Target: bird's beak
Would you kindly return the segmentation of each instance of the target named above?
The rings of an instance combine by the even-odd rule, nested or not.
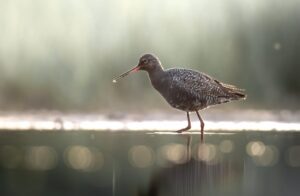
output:
[[[135,67],[134,67],[128,71],[115,78],[112,80],[114,84],[115,83],[118,82],[116,81],[126,76],[132,72],[137,72],[140,68],[140,66],[138,65]]]

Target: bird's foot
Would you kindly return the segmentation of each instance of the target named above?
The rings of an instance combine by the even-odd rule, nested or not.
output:
[[[192,127],[187,127],[182,129],[181,129],[175,132],[180,133],[181,133],[186,131],[190,129]]]

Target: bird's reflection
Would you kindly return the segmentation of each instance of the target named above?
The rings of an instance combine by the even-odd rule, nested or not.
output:
[[[196,160],[192,155],[192,147],[191,149],[192,140],[192,136],[186,136],[186,143],[187,161],[182,164],[172,164],[170,167],[162,169],[155,174],[150,181],[149,185],[146,190],[141,191],[139,195],[144,196],[183,196],[216,195],[238,195],[238,190],[235,189],[236,185],[241,182],[241,176],[237,175],[243,167],[229,160],[220,160],[216,162],[210,162],[202,160]],[[204,143],[200,141],[199,145],[203,145]]]

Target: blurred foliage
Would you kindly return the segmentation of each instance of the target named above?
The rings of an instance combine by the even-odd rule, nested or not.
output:
[[[180,67],[196,69],[207,73],[225,82],[234,84],[247,90],[248,102],[239,104],[249,107],[264,108],[299,108],[300,86],[298,75],[300,71],[300,44],[299,40],[300,30],[300,2],[292,0],[282,1],[237,0],[223,1],[219,0],[207,1],[192,0],[188,1],[172,0],[158,1],[124,1],[120,0],[106,1],[89,0],[85,1],[42,1],[34,0],[24,2],[16,1],[0,1],[0,106],[2,110],[44,109],[73,110],[104,110],[150,108],[159,108],[166,105],[152,88],[146,78],[146,74],[136,74],[113,86],[111,79],[135,65],[142,54],[150,52],[159,56],[165,68]]]

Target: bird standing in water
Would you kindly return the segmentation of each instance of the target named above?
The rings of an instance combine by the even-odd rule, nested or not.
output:
[[[177,131],[179,133],[189,130],[191,128],[190,113],[195,111],[200,121],[201,133],[201,140],[203,141],[204,122],[199,113],[199,111],[209,106],[229,102],[234,100],[245,99],[246,95],[241,91],[244,91],[235,87],[235,86],[223,83],[203,73],[196,71],[187,69],[175,68],[164,70],[159,60],[155,55],[149,54],[145,54],[140,58],[137,66],[119,76],[113,80],[114,84],[119,79],[124,77],[130,73],[142,70],[147,71],[152,85],[165,99],[172,107],[186,112],[188,123],[187,127],[184,128]]]

